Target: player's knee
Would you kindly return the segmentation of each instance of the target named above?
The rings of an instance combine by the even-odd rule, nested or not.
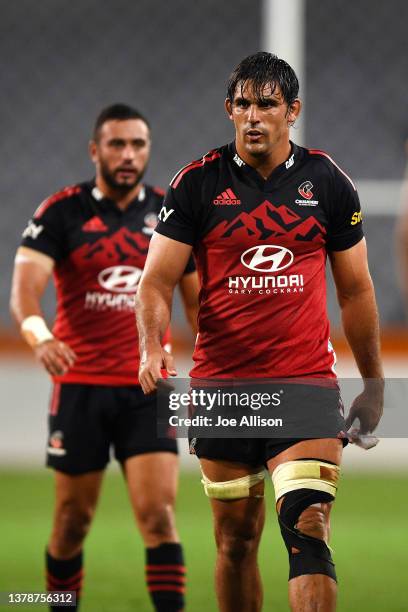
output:
[[[55,524],[55,531],[57,535],[57,540],[70,545],[76,545],[82,542],[89,530],[92,520],[94,512],[93,508],[83,508],[79,506],[74,502],[69,501],[61,505],[57,512]]]
[[[296,526],[300,533],[325,541],[327,543],[329,539],[329,523],[328,510],[332,504],[326,504],[320,503],[309,506],[301,513],[298,519]]]
[[[150,537],[154,537],[160,540],[165,540],[172,536],[175,528],[174,514],[172,505],[167,503],[159,504],[145,506],[137,510],[137,517],[138,523],[143,535]]]
[[[220,554],[234,562],[240,562],[253,555],[256,555],[262,531],[263,522],[257,512],[247,516],[245,520],[235,520],[233,514],[227,514],[221,519],[217,520],[215,528],[215,537],[217,548]]]
[[[306,574],[325,574],[336,580],[335,570],[330,550],[327,545],[329,530],[329,514],[331,505],[335,497],[339,472],[339,467],[322,461],[312,460],[300,460],[283,463],[277,467],[272,476],[274,482],[281,533],[288,551],[290,568],[289,579]]]
[[[220,554],[234,564],[242,562],[251,557],[256,556],[259,542],[258,534],[253,530],[241,530],[233,532],[225,533],[218,532],[216,536],[217,547]]]

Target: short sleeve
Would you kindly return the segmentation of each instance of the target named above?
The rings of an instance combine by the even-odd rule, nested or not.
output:
[[[335,167],[333,186],[334,192],[330,199],[329,225],[328,229],[327,246],[328,250],[337,251],[341,251],[350,248],[356,244],[363,238],[364,234],[362,224],[362,215],[360,203],[357,191],[350,178],[342,172],[339,168]]]
[[[188,176],[180,178],[176,175],[168,190],[159,214],[159,220],[155,231],[163,235],[173,239],[190,245],[194,245],[197,235],[198,224],[196,217],[195,210],[199,205],[199,201],[194,195],[194,189],[191,181]]]
[[[60,202],[47,206],[47,199],[37,210],[33,216],[29,221],[27,226],[23,232],[21,245],[36,250],[45,254],[57,261],[63,259],[63,233],[62,220],[60,212]]]

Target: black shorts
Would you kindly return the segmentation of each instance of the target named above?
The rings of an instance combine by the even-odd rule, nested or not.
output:
[[[145,396],[140,386],[109,386],[65,383],[55,385],[52,394],[49,415],[49,435],[47,453],[47,465],[68,474],[79,474],[105,468],[110,458],[111,446],[118,461],[122,462],[132,456],[153,452],[168,452],[177,453],[177,443],[175,439],[157,437],[156,395]]]
[[[230,438],[226,439],[218,438],[194,438],[190,440],[190,454],[196,454],[198,458],[215,459],[215,460],[236,462],[254,467],[266,466],[268,461],[295,444],[301,442],[303,439],[295,438],[291,439],[267,438],[256,439],[252,438]],[[347,440],[343,439],[343,446],[347,445]]]
[[[284,399],[273,415],[282,417],[283,426],[276,435],[272,434],[271,429],[267,427],[260,434],[260,429],[251,430],[242,438],[238,433],[229,435],[225,438],[221,437],[228,428],[220,429],[220,436],[207,437],[198,429],[196,433],[190,428],[190,452],[200,458],[212,459],[236,462],[252,466],[266,466],[267,462],[292,446],[304,440],[326,438],[336,439],[345,428],[342,403],[338,386],[334,381],[324,385],[320,381],[316,384],[296,382],[276,385],[276,388],[282,388],[282,395]],[[248,408],[238,408],[234,405],[230,408],[222,408],[222,414],[229,418],[236,415],[238,421],[243,414],[248,415]],[[252,387],[258,391],[264,388],[257,383]],[[273,391],[275,383],[265,389]],[[342,438],[344,447],[348,441]],[[252,386],[247,384],[249,390]],[[266,413],[262,416],[270,416]]]

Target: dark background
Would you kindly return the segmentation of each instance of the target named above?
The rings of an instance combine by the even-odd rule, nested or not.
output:
[[[7,303],[13,258],[23,227],[41,200],[61,187],[90,177],[94,170],[87,156],[87,146],[95,117],[102,107],[119,100],[137,106],[147,115],[153,126],[153,152],[147,180],[165,188],[175,172],[184,164],[232,138],[232,128],[224,113],[225,82],[231,70],[246,55],[261,49],[262,7],[260,0],[208,0],[202,4],[178,0],[167,3],[156,0],[83,0],[74,3],[67,0],[19,0],[13,4],[1,0],[0,58],[2,87],[1,106],[2,159],[0,248],[1,266],[0,286],[1,328],[10,326]],[[380,201],[381,215],[371,215],[371,195],[363,200],[372,272],[375,280],[383,322],[391,324],[402,322],[404,314],[397,284],[392,244],[397,206],[395,182],[402,178],[405,161],[404,142],[407,135],[407,78],[406,29],[408,6],[406,0],[373,3],[367,0],[321,2],[306,0],[305,79],[303,84],[305,145],[326,150],[362,186],[361,194],[380,194],[376,186],[367,193],[365,181],[380,181],[386,196]],[[52,312],[52,301],[47,298],[46,313]],[[393,190],[384,189],[384,185],[393,185]],[[296,141],[296,129],[291,137]]]

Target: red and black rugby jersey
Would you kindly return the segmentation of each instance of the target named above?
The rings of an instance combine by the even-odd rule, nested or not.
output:
[[[200,378],[317,376],[333,378],[335,357],[329,338],[329,323],[326,311],[326,291],[325,270],[327,250],[347,250],[363,238],[359,199],[354,184],[326,153],[316,150],[308,150],[291,143],[291,155],[265,181],[256,170],[244,163],[233,143],[214,150],[176,173],[167,193],[156,231],[173,239],[192,245],[202,285],[200,297],[199,331],[191,376]]]
[[[121,211],[114,202],[104,197],[93,181],[66,188],[44,201],[38,208],[23,234],[22,245],[46,254],[55,260],[54,277],[57,296],[57,311],[53,332],[56,337],[70,345],[77,355],[77,361],[65,376],[55,377],[55,381],[99,384],[120,385],[138,384],[137,375],[139,364],[138,340],[134,313],[136,289],[146,260],[149,244],[162,205],[164,192],[157,188],[144,185],[136,198],[125,211]],[[192,258],[186,269],[187,274],[195,269]],[[169,341],[168,331],[163,339],[163,344]]]

